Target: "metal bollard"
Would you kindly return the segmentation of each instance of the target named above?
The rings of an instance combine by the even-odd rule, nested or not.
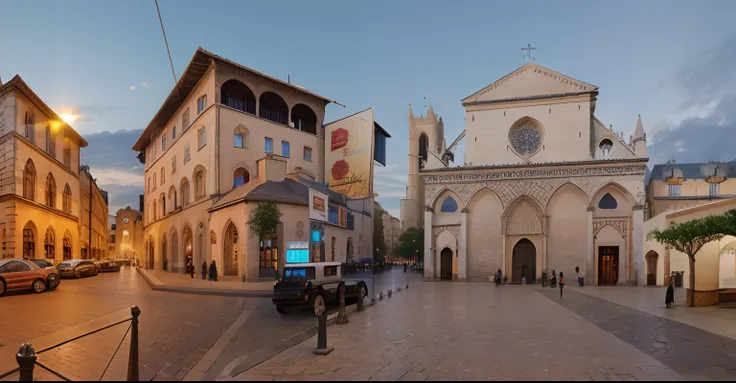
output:
[[[337,324],[345,324],[349,323],[347,313],[345,307],[345,283],[342,281],[338,287],[339,301],[339,309],[337,319]]]
[[[326,310],[320,315],[318,315],[318,333],[317,348],[313,350],[313,353],[317,355],[328,355],[335,348],[327,346],[327,336],[326,332],[327,322],[327,314]]]
[[[356,311],[360,312],[364,311],[364,298],[366,297],[360,297],[361,293],[359,289],[359,295],[358,297]],[[367,294],[367,290],[366,288],[366,292]],[[358,288],[361,289],[361,287]]]
[[[139,381],[139,366],[138,343],[138,325],[139,321],[138,318],[141,312],[141,311],[136,305],[131,308],[132,321],[131,319],[131,331],[130,346],[128,366],[127,377],[127,381]]]
[[[30,342],[24,342],[19,349],[16,355],[16,360],[19,366],[20,370],[20,376],[19,381],[33,381],[33,374],[34,368],[37,358],[37,356],[33,347]]]

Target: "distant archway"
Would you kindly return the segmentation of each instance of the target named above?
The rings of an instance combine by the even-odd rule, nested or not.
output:
[[[238,244],[238,233],[237,229],[233,223],[229,221],[225,234],[223,244],[223,275],[228,276],[238,276],[238,256],[237,252]]]
[[[453,253],[451,249],[445,247],[441,252],[441,256],[440,279],[442,280],[452,280],[452,267]]]
[[[645,256],[647,268],[646,272],[647,282],[647,286],[657,286],[657,270],[658,258],[659,256],[657,252],[651,249]]]
[[[512,282],[517,283],[522,283],[522,277],[525,277],[527,283],[534,283],[536,278],[536,247],[529,239],[523,238],[516,243],[513,249],[512,272]]]

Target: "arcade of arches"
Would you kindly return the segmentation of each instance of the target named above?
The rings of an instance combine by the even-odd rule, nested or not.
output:
[[[643,245],[642,181],[638,166],[635,171],[619,176],[606,176],[504,180],[469,183],[454,183],[441,176],[425,175],[425,269],[425,279],[443,280],[447,279],[486,281],[499,268],[511,283],[520,283],[523,276],[527,283],[540,282],[543,271],[550,279],[553,272],[564,272],[569,279],[574,277],[576,266],[584,275],[586,284],[606,285],[625,284],[645,284]]]

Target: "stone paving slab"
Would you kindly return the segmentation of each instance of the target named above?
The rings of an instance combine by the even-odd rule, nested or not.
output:
[[[491,284],[421,283],[387,300],[379,302],[370,310],[352,315],[348,325],[333,326],[328,329],[328,344],[336,348],[327,356],[312,355],[316,342],[314,337],[237,376],[233,380],[486,380],[606,380],[656,379],[665,380],[679,380],[680,376],[655,358],[633,347],[578,315],[537,293],[532,286],[495,286]]]

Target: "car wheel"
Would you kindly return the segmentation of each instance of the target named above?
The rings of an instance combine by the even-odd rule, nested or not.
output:
[[[284,307],[278,306],[276,308],[277,312],[283,315],[285,314],[285,310]]]
[[[75,278],[80,278],[81,276],[81,272],[80,274],[79,270],[75,270],[74,273]]]
[[[33,282],[32,287],[35,293],[40,293],[46,290],[46,281],[45,283],[43,279],[37,279]]]
[[[55,274],[50,274],[47,278],[47,283],[49,290],[54,290],[57,286],[58,288],[60,278]]]
[[[2,296],[5,292],[6,285],[4,280],[0,279],[0,296]]]

